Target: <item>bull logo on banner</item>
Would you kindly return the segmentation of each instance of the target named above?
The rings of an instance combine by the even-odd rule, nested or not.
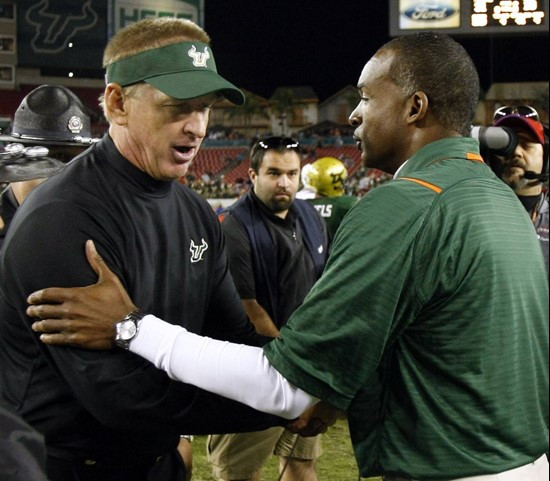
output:
[[[35,5],[28,9],[24,19],[35,28],[35,34],[31,42],[33,51],[39,53],[56,53],[62,51],[73,37],[80,31],[92,28],[98,23],[98,15],[91,6],[92,0],[87,0],[83,2],[75,2],[63,0],[42,0]]]

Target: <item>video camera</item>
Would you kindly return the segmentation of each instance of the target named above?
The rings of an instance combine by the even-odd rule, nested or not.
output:
[[[471,130],[470,136],[478,140],[480,145],[480,152],[482,156],[493,170],[499,175],[500,163],[494,161],[494,155],[506,157],[513,156],[519,141],[518,137],[513,129],[506,127],[498,127],[492,126],[488,127],[474,126]],[[533,180],[537,179],[542,182],[546,182],[549,178],[549,167],[548,150],[547,129],[545,133],[546,142],[544,146],[544,164],[542,173],[538,173],[528,170],[524,172],[524,178]]]
[[[474,126],[471,130],[470,136],[478,140],[480,144],[480,152],[485,152],[490,151],[495,154],[501,156],[512,156],[518,144],[518,138],[515,132],[511,128],[490,126],[491,127]]]

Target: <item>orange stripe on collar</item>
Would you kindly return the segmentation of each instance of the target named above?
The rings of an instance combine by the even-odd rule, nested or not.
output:
[[[467,159],[473,161],[484,163],[484,161],[480,154],[469,152],[467,154]]]
[[[435,185],[425,181],[418,179],[406,177],[403,177],[402,180],[406,180],[417,183],[426,187],[434,191],[439,194],[443,191],[443,189]]]

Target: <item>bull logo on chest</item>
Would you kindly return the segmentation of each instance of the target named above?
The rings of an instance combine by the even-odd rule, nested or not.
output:
[[[203,256],[205,252],[208,248],[208,245],[204,239],[202,237],[200,245],[196,245],[193,240],[191,240],[190,245],[191,259],[191,263],[195,263],[203,260]]]

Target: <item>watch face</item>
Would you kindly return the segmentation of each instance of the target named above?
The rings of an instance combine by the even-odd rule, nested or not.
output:
[[[127,320],[120,323],[119,334],[119,338],[124,341],[131,340],[136,334],[137,330],[135,322],[131,320]]]

